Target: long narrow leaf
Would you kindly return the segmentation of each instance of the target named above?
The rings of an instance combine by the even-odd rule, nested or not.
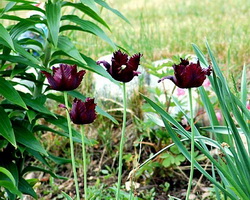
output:
[[[118,16],[125,21],[130,24],[129,20],[117,10],[115,9],[110,7],[107,3],[108,2],[106,2],[102,0],[95,0],[96,3],[109,10]]]
[[[48,27],[52,41],[55,47],[57,47],[58,41],[59,30],[60,26],[61,12],[61,5],[60,1],[58,1],[55,3],[53,3],[49,0],[47,4],[46,2],[46,15],[47,19]]]
[[[13,42],[11,37],[8,32],[1,23],[0,26],[0,34],[1,32],[0,37],[1,38],[8,44],[8,48],[9,47],[13,50],[15,50]]]
[[[98,14],[99,14],[99,10],[97,6],[96,5],[94,0],[80,0],[82,4],[86,5],[87,6],[97,13]]]
[[[15,136],[13,130],[12,125],[10,119],[9,119],[7,114],[1,106],[0,107],[0,135],[6,139],[8,141],[15,147],[17,147],[16,142]]]
[[[96,13],[91,9],[88,7],[80,3],[62,2],[62,7],[66,6],[70,6],[75,8],[87,15],[93,19],[100,23],[104,26],[110,30],[110,29],[106,22]]]
[[[27,109],[26,105],[23,100],[19,94],[14,88],[9,81],[5,80],[5,79],[0,77],[0,86],[1,84],[0,90],[0,94],[5,97],[5,98],[11,102],[20,106],[24,108],[25,109]]]
[[[58,48],[68,55],[69,56],[84,64],[86,64],[86,63],[82,57],[81,56],[79,52],[76,48],[75,46],[68,37],[64,36],[60,36],[58,39]]]
[[[77,16],[73,15],[66,15],[62,17],[62,20],[70,20],[70,21],[75,23],[80,26],[82,30],[93,34],[99,37],[108,43],[115,49],[116,47],[112,40],[109,38],[101,28],[92,22],[85,20],[81,19]]]

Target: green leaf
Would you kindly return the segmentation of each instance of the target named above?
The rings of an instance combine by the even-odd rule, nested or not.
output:
[[[5,80],[4,78],[0,77],[0,94],[1,94],[9,101],[24,108],[24,109],[28,109],[27,108],[23,100],[19,94],[15,89],[9,82],[10,81]]]
[[[22,197],[22,194],[12,182],[3,180],[0,180],[0,186],[1,186],[9,190],[10,192],[19,196]]]
[[[49,167],[51,166],[49,164],[43,155],[41,153],[29,148],[24,149],[30,154],[36,158],[38,160],[45,165],[47,165]]]
[[[34,21],[28,20],[23,20],[21,21],[11,28],[13,29],[10,30],[10,34],[13,40],[17,39],[20,35],[28,30],[32,27],[34,27],[35,23]]]
[[[244,64],[242,73],[241,86],[241,101],[246,108],[247,100],[247,96],[248,92],[247,85],[247,75],[246,70],[247,72],[246,67],[246,65]]]
[[[7,3],[7,4],[0,14],[0,16],[1,18],[4,13],[9,11],[12,7],[16,5],[16,2],[11,2]]]
[[[96,3],[109,10],[121,18],[125,21],[130,24],[130,23],[127,18],[123,15],[117,10],[110,7],[105,1],[101,0],[95,0]]]
[[[29,183],[24,179],[22,178],[20,178],[18,187],[20,191],[24,194],[26,194],[30,195],[36,199],[38,198],[36,193]]]
[[[68,159],[60,157],[50,154],[49,155],[49,159],[50,159],[57,164],[62,165],[60,164],[64,164],[71,163],[71,159]]]
[[[27,114],[30,124],[33,120],[34,118],[35,120],[36,114],[37,116],[36,112],[32,111],[34,110],[29,110],[28,109]]]
[[[39,171],[47,173],[51,175],[52,177],[62,179],[67,180],[68,178],[61,176],[57,175],[51,171],[50,170],[46,170],[46,169],[34,166],[28,166],[24,168],[22,172],[22,176],[23,175],[28,172]]]
[[[15,148],[17,147],[16,142],[15,136],[13,131],[12,126],[10,119],[9,119],[7,114],[1,106],[0,107],[0,135],[1,135],[11,143]]]
[[[86,63],[82,57],[79,52],[69,38],[65,36],[59,36],[58,41],[58,48],[68,55],[69,56],[84,64],[86,64]]]
[[[90,8],[98,14],[99,14],[99,10],[96,5],[94,0],[81,0],[81,3],[84,4]]]
[[[47,19],[48,27],[52,40],[53,43],[55,47],[57,47],[58,41],[59,30],[60,26],[61,10],[61,5],[60,1],[55,2],[57,3],[53,3],[50,1],[49,0],[47,4],[46,2],[46,12],[45,12]]]
[[[64,192],[62,191],[63,196],[67,199],[65,200],[73,200],[71,197]]]
[[[14,47],[15,45],[16,52],[20,53],[21,55],[25,57],[31,61],[35,64],[39,64],[40,62],[32,55],[25,50],[22,46],[15,42],[14,43]]]
[[[0,34],[1,32],[0,37],[1,38],[8,44],[8,47],[15,51],[14,45],[11,37],[8,32],[1,23],[0,26]]]
[[[6,55],[0,55],[0,60],[4,60],[8,61],[12,63],[19,63],[33,67],[39,69],[44,70],[44,68],[38,65],[33,63],[34,62],[31,62],[27,59],[20,56]]]
[[[106,117],[112,121],[116,124],[118,124],[118,121],[113,117],[109,114],[103,110],[98,106],[96,106],[96,112],[97,112],[102,115]],[[68,94],[74,97],[83,100],[81,101],[85,101],[86,97],[80,93],[76,91],[69,91]]]
[[[70,20],[70,21],[75,23],[80,26],[82,30],[93,34],[99,37],[108,43],[115,49],[116,49],[116,45],[113,42],[104,32],[100,27],[93,23],[93,22],[81,19],[77,16],[73,15],[66,15],[62,17],[62,20]]]
[[[107,24],[100,16],[91,9],[88,7],[80,3],[79,3],[63,2],[62,7],[66,6],[70,6],[75,8],[79,10],[80,11],[81,11],[90,17],[103,25],[110,30],[109,26]]]
[[[34,134],[24,127],[19,125],[15,125],[14,130],[14,132],[16,137],[16,141],[21,144],[29,148],[39,152],[45,155],[48,155],[45,149],[44,148],[36,138],[34,135]]]
[[[13,176],[10,171],[9,172],[6,168],[0,167],[0,173],[2,173],[6,175],[12,182],[14,186],[16,186],[16,182]]]
[[[40,98],[34,98],[29,94],[22,94],[24,93],[21,94],[22,98],[26,104],[26,105],[35,110],[42,113],[47,114],[56,118],[56,116],[45,107],[41,103],[39,99]]]
[[[192,46],[196,54],[196,55],[198,58],[200,62],[201,63],[205,66],[208,67],[209,65],[209,64],[206,59],[205,56],[200,50],[197,45],[193,44],[192,45]]]
[[[230,129],[226,126],[212,126],[214,127],[210,126],[206,126],[208,127],[200,127],[201,129],[207,131],[216,133],[225,134],[230,134]],[[237,128],[237,129],[239,133],[243,133],[241,129],[242,128]]]

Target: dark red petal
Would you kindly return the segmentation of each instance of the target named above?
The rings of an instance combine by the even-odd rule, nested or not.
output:
[[[119,50],[115,52],[114,52],[113,56],[111,60],[112,62],[112,67],[114,62],[116,64],[114,65],[123,66],[121,65],[126,65],[128,60],[128,55],[124,53],[123,53]]]
[[[184,65],[185,66],[189,65],[189,63],[188,59],[184,59],[180,58],[181,62],[179,65]]]
[[[132,71],[136,71],[137,70],[140,63],[140,59],[142,56],[142,54],[138,53],[139,54],[134,54],[128,61],[126,70],[127,68]]]
[[[75,99],[73,104],[72,109],[70,113],[71,120],[76,124],[87,124],[91,123],[95,120],[96,116],[95,110],[96,104],[94,103],[94,99],[86,98],[86,99],[85,103],[78,99]]]
[[[57,90],[58,86],[58,83],[51,74],[45,71],[42,71],[42,72],[46,77],[47,78],[50,85],[52,89],[53,89]]]
[[[97,61],[97,65],[103,64],[103,65],[108,71],[110,69],[111,65],[106,61]]]

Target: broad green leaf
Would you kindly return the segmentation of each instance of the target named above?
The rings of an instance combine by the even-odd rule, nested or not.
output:
[[[26,180],[21,177],[19,181],[18,187],[20,191],[24,194],[30,195],[34,198],[36,199],[38,198],[36,193],[32,187]]]
[[[6,139],[15,147],[17,147],[16,142],[15,136],[13,130],[11,122],[9,118],[8,117],[7,113],[5,113],[4,109],[0,106],[0,135],[1,135]]]
[[[6,30],[2,24],[0,24],[0,34],[1,32],[0,37],[1,38],[9,45],[7,46],[11,48],[11,49],[15,51],[14,45],[12,39],[7,30]]]
[[[109,10],[121,18],[125,21],[130,24],[130,23],[127,18],[123,15],[117,10],[110,7],[105,1],[101,0],[95,0],[96,3]]]
[[[99,10],[97,6],[96,5],[94,0],[81,0],[81,3],[87,6],[97,13],[98,14],[99,14]]]
[[[4,60],[8,61],[12,63],[19,63],[33,67],[39,69],[44,70],[44,68],[32,62],[31,62],[27,59],[20,56],[6,55],[0,55],[0,60]]]
[[[31,28],[34,27],[35,23],[34,21],[28,20],[24,19],[26,20],[23,20],[18,23],[14,26],[12,28],[10,31],[10,34],[13,40],[17,39],[21,34],[27,31]]]
[[[66,15],[62,17],[62,20],[70,20],[70,21],[75,23],[81,27],[83,31],[89,32],[99,37],[108,43],[115,49],[116,47],[112,40],[107,36],[101,28],[92,22],[85,20],[81,19],[77,16],[73,15]]]
[[[3,180],[0,180],[0,186],[1,186],[7,189],[12,193],[17,195],[21,197],[22,195],[22,194],[12,182]]]
[[[16,137],[16,141],[21,144],[29,148],[39,152],[45,155],[48,155],[45,149],[44,148],[36,138],[34,135],[34,134],[24,127],[20,125],[15,125],[14,130],[15,135]]]
[[[6,168],[0,167],[0,172],[6,175],[12,182],[14,186],[16,186],[16,182],[13,176],[10,171],[9,172]]]
[[[3,96],[9,101],[26,109],[27,109],[27,108],[23,100],[20,96],[19,94],[9,82],[10,81],[5,80],[5,79],[0,77],[0,94]]]
[[[26,105],[35,110],[42,113],[47,114],[56,118],[56,116],[42,104],[41,103],[39,99],[37,97],[36,99],[34,98],[29,94],[21,94],[22,98],[26,104]]]
[[[35,64],[39,64],[40,62],[32,55],[25,50],[22,46],[15,42],[14,43],[14,47],[15,45],[16,52],[23,56]]]
[[[97,112],[102,115],[113,121],[115,124],[118,124],[118,121],[113,117],[109,114],[103,110],[98,106],[96,106],[96,112]],[[76,91],[69,91],[68,94],[74,97],[83,100],[81,101],[85,101],[86,97],[80,93]]]
[[[68,55],[69,56],[84,64],[86,64],[86,63],[82,57],[79,52],[69,38],[65,36],[59,36],[58,41],[58,48]]]
[[[37,115],[33,110],[28,110],[27,113],[27,114],[30,124],[33,120],[33,118],[34,120]]]
[[[110,29],[106,22],[96,13],[91,9],[88,7],[80,3],[62,2],[62,7],[66,6],[70,6],[75,8],[82,12],[90,17],[103,25],[110,30]]]
[[[61,2],[59,1],[55,2],[57,3],[53,3],[50,1],[49,0],[47,4],[46,2],[46,15],[47,19],[48,27],[52,40],[53,43],[55,47],[57,47],[58,41],[59,30],[60,26],[61,10]]]

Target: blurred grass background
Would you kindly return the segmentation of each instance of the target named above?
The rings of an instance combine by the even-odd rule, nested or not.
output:
[[[215,1],[207,0],[200,1],[192,0],[140,0],[136,1],[130,0],[125,1],[121,0],[107,0],[110,6],[117,9],[125,15],[131,23],[131,26],[106,10],[102,10],[102,16],[110,26],[112,33],[108,33],[113,40],[131,53],[140,52],[144,53],[144,62],[149,62],[160,59],[169,58],[174,55],[184,53],[193,53],[191,42],[196,44],[205,50],[204,41],[206,38],[212,47],[220,63],[232,70],[239,70],[244,63],[250,63],[250,28],[249,24],[250,14],[250,0],[219,0]],[[83,51],[88,51],[94,59],[103,55],[111,53],[112,49],[101,40],[86,34],[86,37],[82,35],[82,43],[80,47]]]
[[[131,25],[124,21],[105,9],[101,10],[101,15],[107,22],[110,27],[112,32],[105,30],[110,37],[119,45],[124,48],[131,54],[138,52],[144,53],[143,62],[150,63],[156,60],[170,58],[174,55],[193,53],[191,42],[196,44],[205,50],[204,42],[206,38],[212,47],[219,61],[224,67],[228,67],[232,71],[239,70],[244,63],[250,63],[250,25],[249,21],[250,17],[250,0],[219,0],[215,1],[207,0],[200,1],[192,0],[178,0],[174,1],[170,0],[125,0],[107,0],[110,6],[120,11],[131,23]],[[108,44],[95,36],[86,33],[76,32],[70,33],[72,41],[77,41],[76,44],[81,51],[95,59],[107,54],[111,54],[114,50]],[[6,1],[0,0],[0,7],[5,5]]]

